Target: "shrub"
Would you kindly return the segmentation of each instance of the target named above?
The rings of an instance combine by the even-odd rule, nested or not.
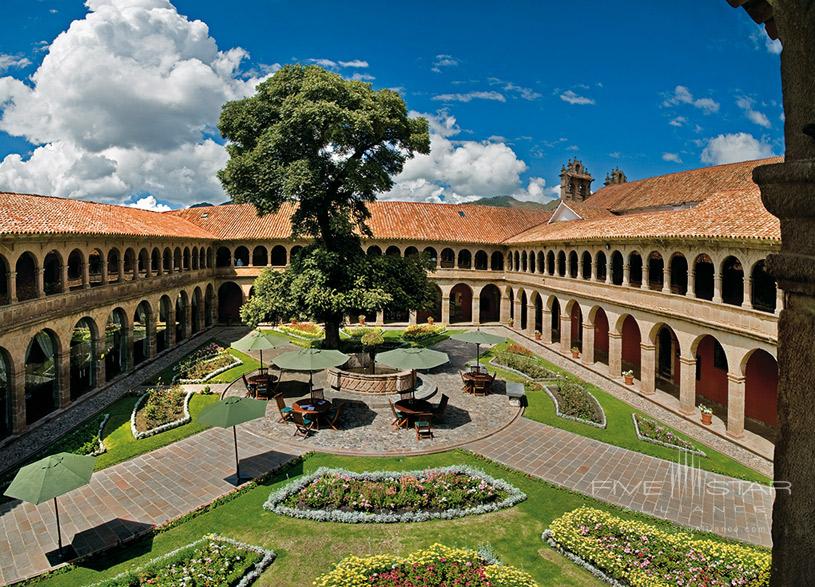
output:
[[[537,584],[531,576],[512,567],[489,563],[483,560],[476,551],[434,544],[428,548],[415,552],[403,558],[387,555],[364,557],[350,556],[338,563],[334,570],[318,578],[314,583],[317,587],[335,587],[339,585],[346,587],[403,587],[411,585],[426,587],[438,587],[444,585],[468,585],[472,587],[536,587]]]
[[[147,396],[140,406],[136,414],[136,427],[138,431],[150,430],[179,419],[184,416],[184,405],[187,394],[181,386],[175,386],[171,388],[155,388],[148,390]]]
[[[361,339],[365,334],[379,330],[382,330],[377,328],[362,326],[352,326],[344,328],[344,331],[348,336],[354,339]]]
[[[514,505],[525,499],[526,495],[508,483],[495,479],[476,469],[462,466],[453,466],[422,471],[355,473],[340,469],[322,468],[312,474],[296,480],[271,495],[263,507],[278,514],[322,521],[334,521],[350,523],[422,521],[435,518],[452,518],[489,512]]]
[[[211,341],[186,356],[168,371],[161,374],[156,378],[155,382],[159,384],[169,384],[173,383],[179,379],[196,379],[201,378],[195,376],[201,369],[205,369],[201,375],[202,377],[218,368],[207,368],[203,366],[207,362],[216,358],[223,354],[233,360],[232,357],[223,346],[213,341]]]
[[[403,339],[410,342],[421,342],[444,333],[446,328],[443,324],[427,323],[422,324],[417,324],[406,327],[402,335]]]
[[[513,342],[509,343],[505,350],[507,352],[525,356],[529,357],[533,357],[533,352],[519,344]]]
[[[596,401],[582,386],[571,382],[565,382],[557,386],[552,386],[548,387],[549,391],[557,398],[559,410],[564,415],[601,424],[604,420]]]
[[[624,520],[599,510],[583,507],[567,513],[553,521],[544,536],[552,544],[588,563],[613,579],[634,587],[672,587],[678,585],[728,586],[733,585],[756,587],[769,585],[770,552],[743,545],[725,543],[707,539],[697,539],[686,533],[667,533],[645,523]]]
[[[509,368],[519,372],[534,380],[555,379],[559,377],[557,375],[539,363],[531,356],[524,356],[517,353],[504,351],[499,351],[494,355],[495,360],[498,364]]]
[[[298,337],[310,339],[321,339],[324,335],[324,329],[318,324],[311,322],[291,322],[291,323],[278,326],[279,331]]]
[[[90,455],[95,453],[100,450],[100,439],[99,435],[101,423],[106,419],[107,414],[101,414],[88,420],[72,431],[64,436],[47,450],[51,454],[65,452],[81,455]]]
[[[697,448],[691,443],[679,437],[670,430],[652,419],[638,414],[633,415],[640,435],[657,443],[668,445],[692,452],[699,452]]]

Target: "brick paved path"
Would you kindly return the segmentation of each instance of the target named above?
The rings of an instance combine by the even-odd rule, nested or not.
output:
[[[232,430],[212,429],[173,444],[95,473],[90,484],[59,498],[60,517],[64,544],[72,543],[79,555],[95,552],[144,532],[154,525],[159,525],[201,507],[234,490],[234,450]],[[0,583],[7,584],[48,570],[50,566],[46,553],[56,550],[57,540],[52,501],[36,506],[16,501],[0,504]],[[253,477],[273,469],[295,457],[298,450],[275,451],[268,440],[239,428],[238,437],[242,477]]]
[[[771,546],[771,520],[773,493],[771,488],[727,477],[623,449],[520,417],[511,427],[495,435],[468,445],[468,449],[490,459],[560,486],[631,510],[667,520],[680,525],[713,532],[722,536],[764,546]]]

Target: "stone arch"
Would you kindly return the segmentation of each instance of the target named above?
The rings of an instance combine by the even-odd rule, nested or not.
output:
[[[509,314],[510,320],[514,321],[515,317],[514,307],[515,295],[514,291],[511,287],[507,286],[505,291],[508,299],[509,309]]]
[[[517,250],[513,254],[513,261],[512,268],[515,272],[520,271],[521,267],[520,254]]]
[[[569,277],[574,278],[578,278],[579,260],[578,254],[575,250],[569,251],[568,262],[568,271]]]
[[[133,355],[133,366],[140,364],[149,358],[150,354],[150,342],[149,335],[153,318],[153,311],[150,303],[146,300],[142,300],[137,306],[134,312],[133,319],[132,337]]]
[[[607,257],[604,251],[598,251],[595,256],[595,272],[597,281],[605,282],[607,278]]]
[[[411,257],[417,257],[419,254],[417,247],[413,246],[407,246],[404,252],[404,255],[406,258]]]
[[[555,273],[555,253],[551,250],[549,250],[546,256],[547,257],[546,262],[546,273],[552,277]]]
[[[377,245],[372,245],[367,248],[366,253],[369,256],[377,256],[382,255],[382,249]]]
[[[15,265],[16,277],[16,289],[18,301],[23,301],[35,299],[39,296],[39,289],[37,279],[37,272],[39,268],[36,256],[31,251],[24,251],[18,258]]]
[[[469,285],[462,283],[458,283],[451,289],[449,302],[450,306],[450,323],[459,323],[472,322],[472,300],[473,292]]]
[[[216,260],[215,258],[217,268],[230,267],[232,264],[232,256],[231,252],[228,247],[223,246],[219,246],[216,251]]]
[[[504,271],[504,257],[500,251],[493,251],[490,258],[490,266],[491,270],[496,271]]]
[[[531,304],[534,309],[533,323],[536,336],[543,333],[543,301],[542,297],[538,291],[533,291],[530,297]]]
[[[688,289],[688,283],[689,269],[687,260],[683,254],[679,252],[674,252],[670,258],[670,289],[671,293],[686,296]]]
[[[386,248],[385,255],[388,256],[401,257],[402,255],[401,249],[397,246],[393,245],[391,245]]]
[[[547,306],[550,311],[551,338],[550,342],[555,343],[560,343],[561,339],[561,308],[559,300],[556,296],[550,296],[547,301]]]
[[[271,265],[281,267],[286,266],[288,261],[287,256],[287,252],[285,247],[281,245],[277,245],[272,248],[271,257]]]
[[[43,263],[43,282],[44,292],[46,296],[61,293],[63,292],[62,276],[62,268],[63,262],[62,255],[56,250],[52,250],[46,254]]]
[[[741,362],[741,373],[745,378],[745,409],[746,427],[766,437],[774,438],[778,423],[777,411],[779,370],[776,358],[764,349],[753,349],[745,355]]]
[[[84,287],[83,280],[83,269],[85,262],[85,256],[83,250],[76,248],[69,253],[67,260],[67,269],[68,289],[72,291],[81,289]]]
[[[105,256],[102,250],[98,248],[92,248],[88,254],[87,260],[88,268],[88,278],[90,287],[96,287],[104,285],[103,277],[105,260]]]
[[[189,247],[184,247],[182,254],[182,271],[189,271],[191,268],[191,252]]]
[[[13,395],[14,389],[14,367],[9,352],[4,348],[0,346],[0,440],[12,434],[13,428],[12,407],[14,403]]]
[[[777,294],[777,287],[775,281],[766,269],[766,263],[765,259],[761,259],[754,264],[751,270],[751,304],[754,309],[761,311],[772,313],[776,312]]]
[[[120,270],[121,268],[123,271],[121,254],[118,248],[114,247],[107,252],[107,267],[109,278],[112,282],[117,282],[121,279]]]
[[[168,247],[164,249],[162,257],[162,269],[163,273],[167,274],[173,272],[173,268],[172,253],[171,249]]]
[[[536,256],[534,251],[529,251],[528,253],[529,271],[531,273],[536,273],[537,269],[536,264]]]
[[[218,290],[218,318],[219,322],[227,324],[241,324],[240,309],[244,301],[243,293],[240,287],[236,282],[228,281],[221,284]]]
[[[629,285],[636,288],[642,286],[643,270],[643,260],[641,254],[637,251],[632,251],[629,255],[628,263],[629,265]]]
[[[10,303],[9,279],[11,278],[9,264],[7,258],[0,253],[0,305],[5,305]],[[2,414],[0,414],[0,419],[2,419]]]
[[[455,267],[456,257],[454,251],[450,248],[444,248],[441,252],[440,263],[440,267],[444,269],[451,269]]]
[[[561,250],[557,255],[557,275],[561,277],[565,277],[567,273],[566,256],[565,252]]]
[[[128,329],[128,316],[122,308],[115,308],[108,316],[105,328],[105,373],[108,381],[127,371],[129,367],[128,360],[129,352]]]
[[[479,323],[487,323],[500,322],[501,310],[501,293],[497,286],[493,284],[487,284],[481,290],[479,296]]]
[[[61,371],[58,358],[62,352],[61,342],[57,334],[51,329],[43,329],[34,335],[29,342],[25,356],[25,401],[26,423],[30,425],[58,408],[59,404],[59,390],[62,383],[60,379]]]
[[[199,268],[202,269],[206,268],[211,265],[208,261],[208,249],[206,249],[202,246],[199,250]]]
[[[235,249],[234,254],[234,267],[246,267],[250,265],[250,256],[248,248],[246,246],[240,245]]]
[[[172,311],[173,307],[169,296],[165,295],[159,299],[158,318],[156,329],[156,344],[157,352],[162,352],[169,349],[171,341],[170,334],[175,328],[175,323]]]
[[[567,312],[570,316],[571,342],[571,348],[576,348],[582,352],[583,348],[583,341],[582,337],[583,333],[583,315],[581,305],[573,300],[570,300],[566,306]]]
[[[436,249],[433,247],[424,247],[422,254],[426,256],[431,265],[431,267],[436,268],[438,265],[438,255]]]
[[[176,273],[182,271],[183,254],[180,247],[176,247],[173,252],[173,269]]]
[[[138,262],[136,254],[133,248],[127,248],[124,253],[123,260],[123,272],[126,280],[133,280],[137,278]]]
[[[188,321],[187,308],[189,301],[187,293],[183,290],[180,290],[176,296],[175,305],[175,312],[176,326],[175,338],[177,344],[186,338],[187,334]]]
[[[679,359],[681,355],[681,348],[679,340],[673,328],[664,322],[659,322],[652,327],[649,334],[649,340],[655,347],[655,386],[679,398],[679,393],[681,369]]]
[[[722,345],[713,335],[703,334],[696,337],[691,345],[690,350],[696,361],[695,380],[696,402],[701,402],[715,409],[716,414],[727,420],[728,396],[728,376],[729,368],[727,355]]]
[[[542,274],[546,273],[546,257],[543,251],[538,251],[536,255],[537,261],[536,263],[537,267],[537,272]]]
[[[73,401],[97,386],[97,358],[99,353],[96,347],[99,336],[97,324],[92,318],[86,316],[80,319],[73,328],[70,341],[70,367],[69,371],[70,383],[70,396]]]
[[[151,272],[153,275],[157,275],[161,274],[162,270],[161,261],[161,251],[157,248],[153,248],[151,255]]]
[[[489,259],[486,252],[482,250],[478,250],[474,257],[474,268],[477,270],[488,270]]]
[[[594,361],[609,365],[609,323],[607,315],[603,308],[599,306],[593,306],[589,312],[589,319],[593,325],[594,333]]]
[[[199,255],[198,246],[193,246],[191,254],[191,269],[195,270],[199,269]]]
[[[438,285],[432,282],[433,300],[433,304],[431,308],[417,311],[417,323],[426,323],[430,317],[437,323],[442,323],[442,292]]]
[[[461,249],[458,254],[457,267],[461,269],[472,269],[472,255],[470,251],[466,249]]]
[[[209,269],[213,268],[214,261],[214,257],[213,248],[211,247],[207,247],[206,252],[206,259],[205,257],[206,264],[206,268],[210,268]]]
[[[213,322],[214,289],[213,284],[207,284],[207,285],[204,297],[204,322],[206,327],[212,326]]]
[[[722,303],[740,306],[744,300],[744,271],[741,261],[736,257],[731,255],[726,257],[721,263]]]
[[[656,291],[660,291],[663,289],[664,279],[664,270],[665,262],[662,255],[659,251],[652,251],[648,256],[647,260],[648,272],[648,289]]]
[[[202,293],[200,287],[196,286],[191,297],[191,333],[196,334],[202,330],[201,314],[202,306]]]
[[[518,289],[520,317],[519,315],[519,327],[522,331],[526,331],[528,326],[528,297],[526,292],[524,288]]]
[[[694,260],[694,294],[697,299],[713,300],[715,289],[714,285],[715,275],[715,270],[713,261],[707,254],[701,253]]]
[[[615,250],[611,256],[611,280],[613,285],[622,285],[624,281],[624,261],[621,251]]]
[[[522,272],[527,272],[528,270],[528,256],[526,251],[522,251],[520,254],[520,266],[519,270]]]
[[[641,347],[641,331],[640,326],[635,318],[630,314],[623,314],[617,319],[616,330],[621,336],[621,363],[622,371],[633,371],[635,378],[641,379],[641,356],[642,352]],[[612,376],[618,376],[613,373]]]
[[[588,251],[584,251],[582,254],[582,272],[581,277],[585,280],[590,280],[592,272],[592,254]]]
[[[259,245],[254,248],[252,252],[251,263],[252,266],[258,266],[262,267],[268,265],[268,250],[264,245]]]

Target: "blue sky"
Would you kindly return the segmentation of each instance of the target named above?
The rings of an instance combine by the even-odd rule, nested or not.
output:
[[[580,156],[601,186],[605,173],[617,164],[633,179],[716,163],[783,153],[783,133],[778,48],[742,11],[732,10],[725,1],[600,1],[351,3],[253,0],[87,0],[4,0],[0,12],[0,190],[46,192],[64,196],[177,207],[203,200],[224,200],[214,175],[225,159],[214,124],[222,101],[250,94],[255,83],[285,63],[318,61],[346,76],[367,79],[377,88],[399,88],[410,110],[433,117],[433,154],[410,163],[390,197],[453,202],[494,194],[512,194],[525,199],[551,199],[561,164],[569,157]]]

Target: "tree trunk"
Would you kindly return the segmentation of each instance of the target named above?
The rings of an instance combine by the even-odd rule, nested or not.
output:
[[[323,345],[323,348],[332,349],[339,349],[340,339],[339,331],[342,320],[334,318],[334,319],[325,319],[325,337]]]

